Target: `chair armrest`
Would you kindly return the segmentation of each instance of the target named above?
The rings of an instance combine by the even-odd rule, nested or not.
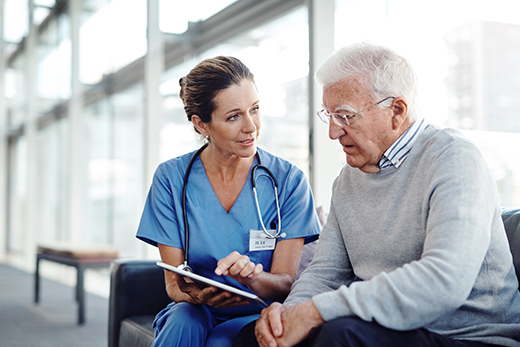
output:
[[[510,247],[511,252],[513,257],[513,263],[515,267],[517,276],[520,282],[520,209],[514,208],[504,208],[502,212],[502,217],[504,224]]]
[[[121,323],[127,317],[146,315],[155,315],[167,305],[171,300],[168,296],[165,289],[164,274],[164,270],[156,265],[156,261],[148,260],[115,260],[111,265],[110,293],[109,300],[109,325],[108,329],[109,347],[118,347]]]

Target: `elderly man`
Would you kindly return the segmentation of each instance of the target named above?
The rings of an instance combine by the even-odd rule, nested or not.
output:
[[[334,182],[330,213],[321,235],[318,249],[313,260],[293,287],[283,306],[276,303],[265,309],[256,324],[245,327],[235,342],[236,346],[251,346],[255,337],[261,346],[450,346],[520,346],[520,294],[503,225],[494,180],[477,148],[455,130],[437,128],[421,119],[416,109],[416,80],[413,70],[404,59],[389,49],[367,44],[356,44],[336,51],[317,71],[316,78],[323,87],[323,110],[317,114],[329,124],[329,136],[341,144],[348,163]]]

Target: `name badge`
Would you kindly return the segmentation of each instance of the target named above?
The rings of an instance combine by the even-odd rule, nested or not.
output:
[[[267,237],[263,230],[250,230],[249,252],[250,251],[275,250],[276,239],[271,239]],[[271,234],[276,234],[276,230],[270,230]]]

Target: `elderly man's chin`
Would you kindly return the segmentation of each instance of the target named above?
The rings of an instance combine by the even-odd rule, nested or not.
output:
[[[360,164],[358,160],[356,160],[356,156],[355,156],[351,154],[346,154],[346,161],[348,165],[352,167],[357,168],[361,165]]]
[[[354,168],[357,168],[363,172],[368,174],[373,173],[379,172],[380,170],[379,166],[374,164],[372,164],[364,158],[363,157],[346,154],[346,160],[348,165]]]

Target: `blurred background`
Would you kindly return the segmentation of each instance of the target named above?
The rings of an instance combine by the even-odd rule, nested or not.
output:
[[[0,262],[28,271],[33,271],[37,245],[42,242],[66,241],[89,244],[108,244],[117,247],[124,258],[158,258],[158,251],[134,238],[153,172],[160,162],[195,149],[201,144],[185,115],[178,94],[178,80],[202,59],[219,55],[233,55],[242,60],[255,75],[262,105],[263,125],[259,143],[261,147],[298,165],[309,177],[317,204],[328,210],[332,181],[346,161],[339,144],[328,139],[327,128],[315,115],[321,107],[321,89],[313,83],[313,72],[334,50],[353,42],[365,41],[390,47],[410,60],[419,77],[422,115],[432,124],[460,129],[480,147],[493,172],[503,206],[520,206],[520,15],[520,1],[514,0],[220,0],[0,0]],[[108,272],[92,270],[86,283],[88,290],[104,295],[108,293]],[[74,282],[73,270],[50,264],[41,269],[44,276]]]

